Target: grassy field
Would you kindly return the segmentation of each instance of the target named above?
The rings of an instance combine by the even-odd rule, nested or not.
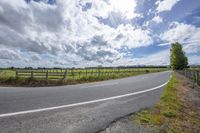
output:
[[[200,70],[200,67],[190,67],[192,68],[187,68],[190,70]]]
[[[69,79],[80,79],[86,77],[90,77],[90,76],[94,77],[99,76],[110,76],[108,75],[114,76],[112,75],[122,77],[126,76],[137,75],[141,73],[147,73],[163,71],[168,70],[165,68],[131,68],[129,69],[74,69],[70,69],[66,71],[69,73],[67,75]],[[27,73],[27,76],[24,72],[24,76],[21,77],[28,77],[32,76],[30,74],[31,72],[36,73],[43,73],[45,77],[45,72],[54,73],[64,73],[66,70],[62,69],[53,69],[49,70],[22,70],[22,71]],[[3,79],[12,78],[16,77],[16,70],[0,70],[0,78]],[[57,76],[58,79],[63,77],[61,76]],[[51,77],[50,78],[51,80]]]
[[[16,74],[15,70],[0,70],[0,78],[2,79],[6,79],[11,77],[15,77],[16,75]]]
[[[138,75],[148,73],[158,72],[165,71],[168,69],[166,68],[139,68],[117,69],[119,68],[112,69],[109,68],[105,69],[70,69],[66,70],[62,69],[58,69],[40,70],[41,69],[32,70],[0,70],[0,83],[3,84],[9,84],[18,85],[18,83],[21,87],[21,84],[29,84],[30,81],[38,82],[42,82],[44,84],[55,84],[56,82],[56,85],[63,84],[73,84],[85,82],[101,81],[104,80],[120,78]],[[17,71],[18,74],[16,76],[16,71]],[[39,84],[41,83],[36,83]]]

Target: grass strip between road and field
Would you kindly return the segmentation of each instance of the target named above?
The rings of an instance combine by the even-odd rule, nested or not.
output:
[[[194,94],[197,95],[194,91],[195,90],[191,88],[191,84],[187,79],[183,78],[181,80],[180,75],[177,75],[177,73],[172,72],[172,76],[165,89],[164,90],[163,94],[161,96],[160,100],[153,108],[145,109],[133,115],[132,116],[134,122],[136,122],[141,125],[155,129],[156,132],[171,133],[191,133],[200,132],[200,122],[198,109],[196,109],[196,106],[193,100],[195,98]]]
[[[179,108],[180,108],[180,102],[176,94],[176,84],[177,82],[175,77],[173,73],[172,72],[172,76],[163,93],[161,96],[159,103],[153,108],[151,109],[146,109],[142,111],[137,113],[135,118],[133,119],[135,120],[141,124],[142,124],[154,127],[159,127],[166,124],[166,121],[171,121],[171,124],[165,126],[168,126],[167,129],[172,130],[174,125],[176,125],[174,120],[174,122],[172,122],[176,117],[177,117]]]

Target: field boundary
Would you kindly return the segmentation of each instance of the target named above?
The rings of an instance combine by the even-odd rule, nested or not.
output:
[[[190,70],[186,69],[188,70],[179,70],[175,71],[182,75],[191,80],[192,80],[193,84],[193,89],[194,87],[194,85],[195,83],[200,86],[200,70]]]
[[[41,70],[43,71],[31,70],[16,70],[16,78],[23,77],[30,78],[34,78],[47,79],[45,80],[52,79],[61,79],[65,80],[70,79],[70,78],[74,80],[82,78],[93,78],[91,77],[100,78],[101,76],[105,76],[110,77],[116,75],[120,75],[124,76],[129,75],[135,75],[147,73],[158,72],[164,71],[161,69],[146,69],[142,70],[126,69],[127,70],[119,69],[113,69],[105,70],[107,69],[97,70],[99,69],[94,70],[90,70],[84,69],[86,70],[71,70],[51,71],[45,70],[47,71]]]

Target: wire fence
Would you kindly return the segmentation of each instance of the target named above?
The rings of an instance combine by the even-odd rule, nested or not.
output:
[[[195,83],[200,86],[200,70],[178,70],[177,72],[182,75],[183,75],[193,81],[193,83]]]

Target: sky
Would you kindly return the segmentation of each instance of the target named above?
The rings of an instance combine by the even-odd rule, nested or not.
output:
[[[200,4],[199,0],[114,0],[11,0],[0,0],[0,67],[9,67],[13,66],[18,67],[88,67],[101,65],[106,66],[119,66],[142,65],[168,65],[170,54],[170,44],[176,42],[181,43],[191,65],[200,65]]]

